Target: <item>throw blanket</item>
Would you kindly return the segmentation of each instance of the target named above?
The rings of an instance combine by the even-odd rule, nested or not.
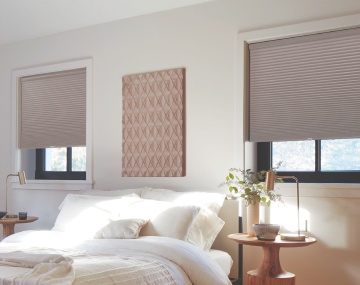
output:
[[[33,270],[16,275],[9,278],[0,278],[1,284],[5,285],[9,284],[20,285],[24,284],[28,285],[43,284],[67,284],[72,284],[75,278],[75,273],[72,267],[73,259],[65,257],[59,254],[53,254],[47,253],[43,250],[39,250],[35,253],[30,251],[26,252],[22,251],[15,251],[10,247],[2,246],[2,250],[0,253],[0,265],[20,267],[33,268]]]
[[[124,284],[135,285],[146,284],[175,285],[176,283],[167,269],[160,263],[150,259],[134,256],[101,255],[75,251],[62,251],[60,255],[58,250],[51,249],[35,248],[30,249],[23,244],[18,246],[11,244],[0,245],[0,265],[33,268],[31,271],[23,273],[10,277],[0,278],[1,284],[27,285],[44,284],[58,285],[85,284],[89,285],[108,284]],[[14,251],[15,248],[19,250]]]
[[[40,247],[48,247],[48,254],[55,255],[60,253],[63,258],[67,259],[75,272],[74,285],[79,284],[150,284],[209,285],[231,285],[231,283],[220,267],[206,253],[195,246],[179,240],[162,237],[142,237],[138,239],[100,239],[78,241],[66,233],[50,231],[25,231],[6,238],[0,245],[0,253],[7,249],[3,247],[25,247],[29,248]],[[47,284],[69,284],[67,283],[43,283]],[[43,249],[32,249],[41,253]],[[18,283],[23,285],[33,283]]]
[[[33,268],[32,270],[15,276],[4,278],[0,277],[1,284],[5,285],[10,284],[19,285],[23,284],[30,285],[41,284],[58,285],[85,284],[89,285],[108,284],[122,284],[135,285],[146,284],[175,285],[176,283],[169,272],[161,263],[147,258],[128,256],[105,255],[82,253],[77,251],[61,252],[64,255],[58,254],[57,250],[37,248],[30,249],[24,246],[4,245],[0,245],[0,265]],[[20,250],[13,251],[16,248]]]

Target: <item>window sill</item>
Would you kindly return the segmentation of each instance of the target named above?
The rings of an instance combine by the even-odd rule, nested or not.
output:
[[[91,181],[79,180],[27,180],[27,184],[23,185],[20,185],[19,182],[14,181],[10,182],[12,183],[12,189],[33,190],[50,190],[71,191],[75,191],[83,189],[92,189],[92,187],[95,182]]]
[[[360,184],[339,184],[333,183],[335,184],[311,183],[301,183],[300,181],[299,187],[300,197],[308,197],[331,198],[360,198]],[[279,189],[280,194],[285,197],[296,197],[296,183],[278,183],[277,185]]]

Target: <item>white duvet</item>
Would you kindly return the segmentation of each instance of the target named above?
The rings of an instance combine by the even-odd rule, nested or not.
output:
[[[46,251],[50,254],[59,254],[59,250],[66,252],[62,256],[67,256],[75,275],[73,284],[82,283],[78,281],[85,276],[91,279],[91,274],[96,275],[95,269],[117,264],[118,280],[108,284],[127,284],[120,275],[124,275],[127,267],[126,262],[143,262],[143,266],[153,264],[162,269],[170,276],[165,277],[174,282],[170,284],[188,285],[192,284],[199,285],[227,285],[232,284],[217,263],[212,260],[210,256],[195,246],[180,240],[162,237],[142,237],[138,239],[106,239],[78,240],[73,236],[66,233],[50,231],[25,231],[6,238],[0,245],[0,256],[6,252],[11,251],[10,247],[27,255],[26,249],[41,251]],[[35,268],[28,268],[11,264],[6,264],[6,259],[3,259],[3,263],[0,262],[0,280],[9,280],[17,275],[28,276]],[[144,281],[139,283],[128,283],[129,284],[157,284],[158,282]],[[44,282],[32,283],[30,276],[28,283],[24,282],[19,284],[48,284]],[[68,272],[63,274],[71,274],[67,267]],[[77,257],[81,251],[81,257]],[[116,276],[111,280],[117,280]],[[96,284],[104,284],[102,281]]]

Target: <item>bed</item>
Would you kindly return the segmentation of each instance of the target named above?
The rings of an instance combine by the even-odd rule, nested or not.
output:
[[[51,231],[26,231],[15,234],[5,239],[0,245],[0,276],[1,284],[120,284],[179,284],[212,285],[231,284],[228,277],[233,266],[233,258],[218,246],[225,244],[221,242],[230,227],[222,227],[210,243],[213,248],[208,250],[202,247],[209,246],[207,236],[197,237],[195,226],[205,206],[217,212],[221,217],[220,208],[214,210],[214,204],[207,202],[203,205],[184,205],[182,197],[175,193],[177,204],[172,201],[163,201],[169,197],[141,198],[134,196],[116,199],[114,197],[108,198],[92,193],[93,197],[85,194],[68,196],[60,206],[61,210],[54,227]],[[89,238],[89,225],[83,228],[84,220],[93,214],[91,227],[102,228]],[[112,215],[120,208],[125,210],[118,215],[123,219],[110,219],[108,215]],[[152,212],[155,207],[158,211],[149,218],[142,220],[144,216],[150,217],[146,205],[150,205]],[[83,209],[89,209],[89,204],[84,208],[79,207],[79,200],[82,204],[96,202],[90,211]],[[212,225],[214,231],[214,220],[210,220]],[[124,208],[124,200],[129,206]],[[101,221],[111,221],[103,225]],[[187,228],[190,220],[191,227]],[[75,208],[78,212],[74,213]]]
[[[212,260],[214,260],[224,272],[227,276],[229,276],[233,265],[233,260],[230,255],[226,252],[220,250],[210,249],[210,251],[208,253]]]

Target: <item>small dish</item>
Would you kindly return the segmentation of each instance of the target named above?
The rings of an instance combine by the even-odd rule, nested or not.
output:
[[[0,219],[4,218],[6,216],[7,212],[3,211],[0,211]]]

